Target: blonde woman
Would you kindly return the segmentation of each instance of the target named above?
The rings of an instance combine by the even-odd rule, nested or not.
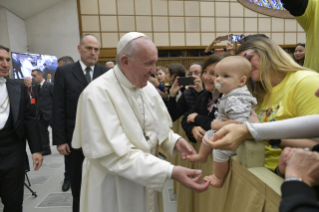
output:
[[[251,73],[251,77],[255,84],[254,96],[256,97],[258,103],[255,109],[256,113],[255,116],[251,117],[251,121],[256,122],[271,122],[291,118],[315,114],[319,114],[319,99],[314,94],[319,86],[319,74],[296,63],[287,53],[271,40],[266,38],[256,37],[245,42],[241,45],[236,54],[244,57],[250,61],[252,68]],[[265,167],[275,172],[280,156],[283,147],[306,147],[311,148],[318,142],[308,139],[283,139],[274,141],[264,141],[265,147]]]

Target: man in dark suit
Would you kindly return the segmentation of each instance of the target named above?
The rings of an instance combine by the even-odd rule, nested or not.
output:
[[[32,72],[33,81],[37,84],[33,86],[33,90],[35,95],[36,101],[36,115],[38,122],[38,127],[40,132],[40,136],[42,143],[43,150],[42,151],[42,156],[51,154],[50,143],[49,135],[48,126],[52,126],[52,111],[53,89],[53,83],[48,82],[43,78],[43,74],[41,70],[35,68]]]
[[[29,108],[30,100],[27,93],[26,87],[20,83],[7,78],[9,73],[10,63],[9,49],[1,45],[0,46],[0,197],[4,206],[4,211],[22,212],[24,181],[26,158],[26,138],[32,153],[33,163],[36,171],[41,167],[43,159],[40,152],[42,147],[38,133],[36,119],[28,109]]]
[[[79,212],[79,206],[82,171],[82,165],[84,158],[83,153],[81,149],[75,149],[71,148],[72,137],[75,125],[76,112],[78,100],[81,93],[88,84],[93,80],[103,74],[109,69],[105,67],[97,64],[100,51],[100,46],[99,42],[95,36],[91,34],[84,34],[81,38],[78,46],[78,50],[81,59],[77,62],[72,64],[69,64],[58,67],[55,77],[55,81],[53,101],[53,111],[52,115],[53,119],[53,144],[56,145],[59,152],[64,155],[68,155],[69,166],[72,195],[73,195],[73,212]]]
[[[69,166],[68,157],[67,155],[64,155],[65,170],[64,175],[64,181],[62,185],[62,191],[67,191],[69,190],[71,185],[70,182]],[[64,56],[64,57],[59,58],[58,62],[58,66],[62,66],[68,64],[74,63],[74,61],[72,57],[68,56]]]

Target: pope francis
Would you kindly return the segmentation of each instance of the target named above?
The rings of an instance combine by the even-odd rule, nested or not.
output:
[[[157,49],[153,42],[143,33],[131,32],[124,35],[118,43],[117,52],[117,65],[111,70],[94,81],[84,90],[79,99],[77,111],[76,122],[72,143],[73,148],[82,148],[85,157],[83,168],[80,207],[81,212],[100,212],[104,211],[117,212],[136,212],[157,211],[157,191],[161,191],[167,178],[173,178],[185,186],[197,192],[205,191],[208,186],[208,182],[197,183],[201,177],[201,170],[194,170],[178,166],[174,166],[169,163],[154,156],[158,145],[173,156],[178,150],[183,158],[196,152],[192,146],[185,140],[171,130],[171,119],[160,96],[152,84],[148,83],[149,76],[156,73],[156,64],[158,57]]]

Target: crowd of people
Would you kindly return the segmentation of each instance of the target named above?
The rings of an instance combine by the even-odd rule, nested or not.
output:
[[[5,211],[22,211],[24,174],[26,159],[26,139],[32,154],[34,170],[38,170],[42,166],[43,156],[51,154],[48,126],[52,127],[52,140],[58,151],[65,159],[65,177],[62,190],[72,189],[73,211],[112,211],[116,212],[135,211],[157,211],[157,191],[162,191],[166,179],[174,179],[193,191],[203,192],[211,186],[222,188],[230,166],[229,161],[240,144],[249,138],[265,144],[265,167],[286,180],[282,185],[282,200],[279,211],[319,211],[316,192],[313,187],[319,185],[319,146],[318,141],[319,115],[319,66],[315,56],[319,46],[313,41],[316,27],[306,21],[319,15],[309,8],[317,8],[315,0],[282,0],[285,7],[297,20],[306,31],[307,45],[317,48],[305,50],[305,44],[297,44],[293,58],[264,34],[256,34],[245,37],[240,45],[229,42],[224,50],[211,52],[211,48],[225,37],[218,37],[204,50],[207,55],[203,63],[194,62],[186,68],[182,64],[173,63],[166,67],[156,66],[158,54],[155,44],[144,34],[136,32],[127,33],[120,40],[117,47],[116,65],[110,60],[103,66],[97,64],[100,51],[100,43],[93,34],[82,34],[78,47],[80,60],[75,63],[71,57],[65,56],[56,61],[58,66],[53,79],[48,67],[32,67],[28,76],[15,68],[15,74],[24,79],[24,86],[8,78],[10,63],[9,49],[0,44],[0,195]],[[178,152],[185,161],[206,163],[208,155],[213,153],[214,173],[204,177],[201,184],[202,171],[172,164],[156,157],[158,145],[172,157]],[[171,129],[173,122],[179,120],[187,138],[183,138]],[[202,142],[198,153],[190,143]],[[186,84],[181,81],[190,76]],[[12,60],[18,60],[13,53]]]

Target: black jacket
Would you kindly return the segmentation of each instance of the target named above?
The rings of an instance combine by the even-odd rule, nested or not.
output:
[[[52,116],[53,136],[53,144],[58,145],[68,143],[70,146],[75,125],[76,112],[78,100],[80,95],[85,88],[88,84],[83,72],[82,68],[79,62],[69,64],[58,67],[55,76],[55,80],[53,100]],[[95,79],[106,72],[108,68],[97,64],[94,68],[93,79]]]
[[[198,126],[202,127],[203,129],[207,131],[207,130],[211,129],[211,123],[215,118],[214,114],[216,110],[216,107],[214,107],[211,113],[207,109],[208,98],[212,96],[212,93],[205,90],[201,94],[198,98],[196,103],[192,109],[185,115],[182,121],[182,126],[190,142],[196,143],[196,141],[194,137],[193,138],[192,129],[193,127]],[[198,113],[194,121],[194,123],[187,123],[187,116],[192,113]]]
[[[34,93],[36,100],[36,115],[38,120],[40,120],[40,117],[43,116],[44,120],[49,121],[52,119],[52,107],[53,101],[52,103],[53,97],[53,91],[54,87],[53,83],[50,83],[46,81],[43,84],[41,90],[40,88],[40,93],[39,90],[38,85],[34,85],[33,88]]]

